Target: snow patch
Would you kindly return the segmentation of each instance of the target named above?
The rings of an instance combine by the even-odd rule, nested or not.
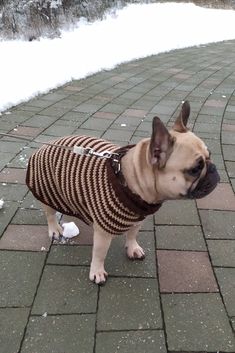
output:
[[[67,222],[69,223],[65,223],[62,225],[63,229],[63,237],[67,239],[73,238],[74,237],[78,235],[79,235],[79,229],[74,222]]]
[[[193,4],[165,3],[156,3],[154,4],[132,4],[116,11],[115,16],[108,14],[102,22],[98,20],[93,23],[88,23],[84,18],[79,21],[75,29],[68,31],[62,31],[60,38],[51,39],[43,38],[30,42],[20,40],[8,41],[0,41],[0,90],[1,94],[0,111],[5,110],[12,106],[27,100],[37,95],[48,91],[74,79],[80,79],[104,69],[111,69],[121,63],[175,49],[231,39],[235,39],[235,11],[201,8]],[[52,5],[56,7],[59,2],[55,0]]]
[[[4,203],[3,199],[0,199],[0,209],[2,209],[4,205]]]

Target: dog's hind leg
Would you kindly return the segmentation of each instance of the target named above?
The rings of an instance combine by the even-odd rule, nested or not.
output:
[[[140,223],[136,224],[131,227],[127,233],[126,237],[126,241],[125,246],[128,258],[132,260],[137,259],[142,260],[145,258],[145,254],[144,250],[140,246],[136,240],[136,238],[141,227],[142,223],[141,221]]]
[[[59,239],[60,235],[64,234],[63,233],[63,229],[59,224],[56,217],[56,211],[50,207],[44,204],[42,204],[44,212],[45,212],[48,224],[48,232],[49,236],[51,239],[56,238],[54,239]]]

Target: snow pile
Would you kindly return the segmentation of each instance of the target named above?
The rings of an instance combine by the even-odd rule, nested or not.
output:
[[[2,209],[4,205],[4,203],[3,199],[0,199],[0,209]]]
[[[231,39],[235,39],[235,11],[230,10],[207,9],[198,7],[192,4],[161,3],[153,4],[133,4],[116,11],[115,16],[107,15],[105,19],[91,24],[84,20],[79,21],[77,27],[72,31],[63,31],[61,37],[51,40],[42,38],[38,41],[29,42],[23,41],[0,41],[0,111],[26,100],[40,93],[46,92],[73,79],[79,79],[103,69],[110,69],[120,63],[173,49]]]
[[[74,222],[70,222],[66,223],[63,223],[62,228],[63,226],[63,237],[67,239],[73,238],[74,237],[78,235],[79,235],[79,229]]]

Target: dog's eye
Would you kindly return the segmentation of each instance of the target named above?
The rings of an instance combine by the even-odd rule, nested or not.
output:
[[[204,161],[205,160],[201,159],[197,162],[199,163],[194,167],[190,169],[187,171],[189,175],[194,177],[199,176],[199,175],[201,172],[204,166]]]
[[[201,167],[198,166],[193,168],[189,170],[188,169],[188,174],[192,176],[197,176],[201,171],[202,170]]]

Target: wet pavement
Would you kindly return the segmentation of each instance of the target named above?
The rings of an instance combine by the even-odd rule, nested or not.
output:
[[[88,280],[89,264],[91,257],[92,229],[76,220],[81,234],[69,244],[51,244],[47,235],[46,220],[39,204],[28,191],[25,185],[25,169],[29,156],[40,144],[7,137],[0,138],[0,198],[5,199],[0,215],[0,353],[74,353],[113,353],[146,352],[150,353],[183,352],[235,352],[234,330],[235,324],[235,77],[235,40],[220,43],[173,51],[124,64],[110,71],[100,72],[85,79],[71,82],[64,86],[15,107],[0,115],[0,132],[22,135],[41,141],[48,141],[68,134],[85,134],[104,138],[120,144],[134,143],[151,134],[151,119],[157,115],[170,127],[180,108],[182,100],[189,99],[191,107],[190,125],[194,132],[204,139],[212,153],[212,157],[220,172],[221,182],[212,194],[198,201],[168,201],[154,216],[147,219],[139,237],[140,244],[145,248],[147,255],[143,262],[129,261],[125,256],[123,236],[117,238],[113,242],[106,260],[106,269],[110,273],[106,286],[98,287]],[[72,219],[63,216],[61,222]]]

